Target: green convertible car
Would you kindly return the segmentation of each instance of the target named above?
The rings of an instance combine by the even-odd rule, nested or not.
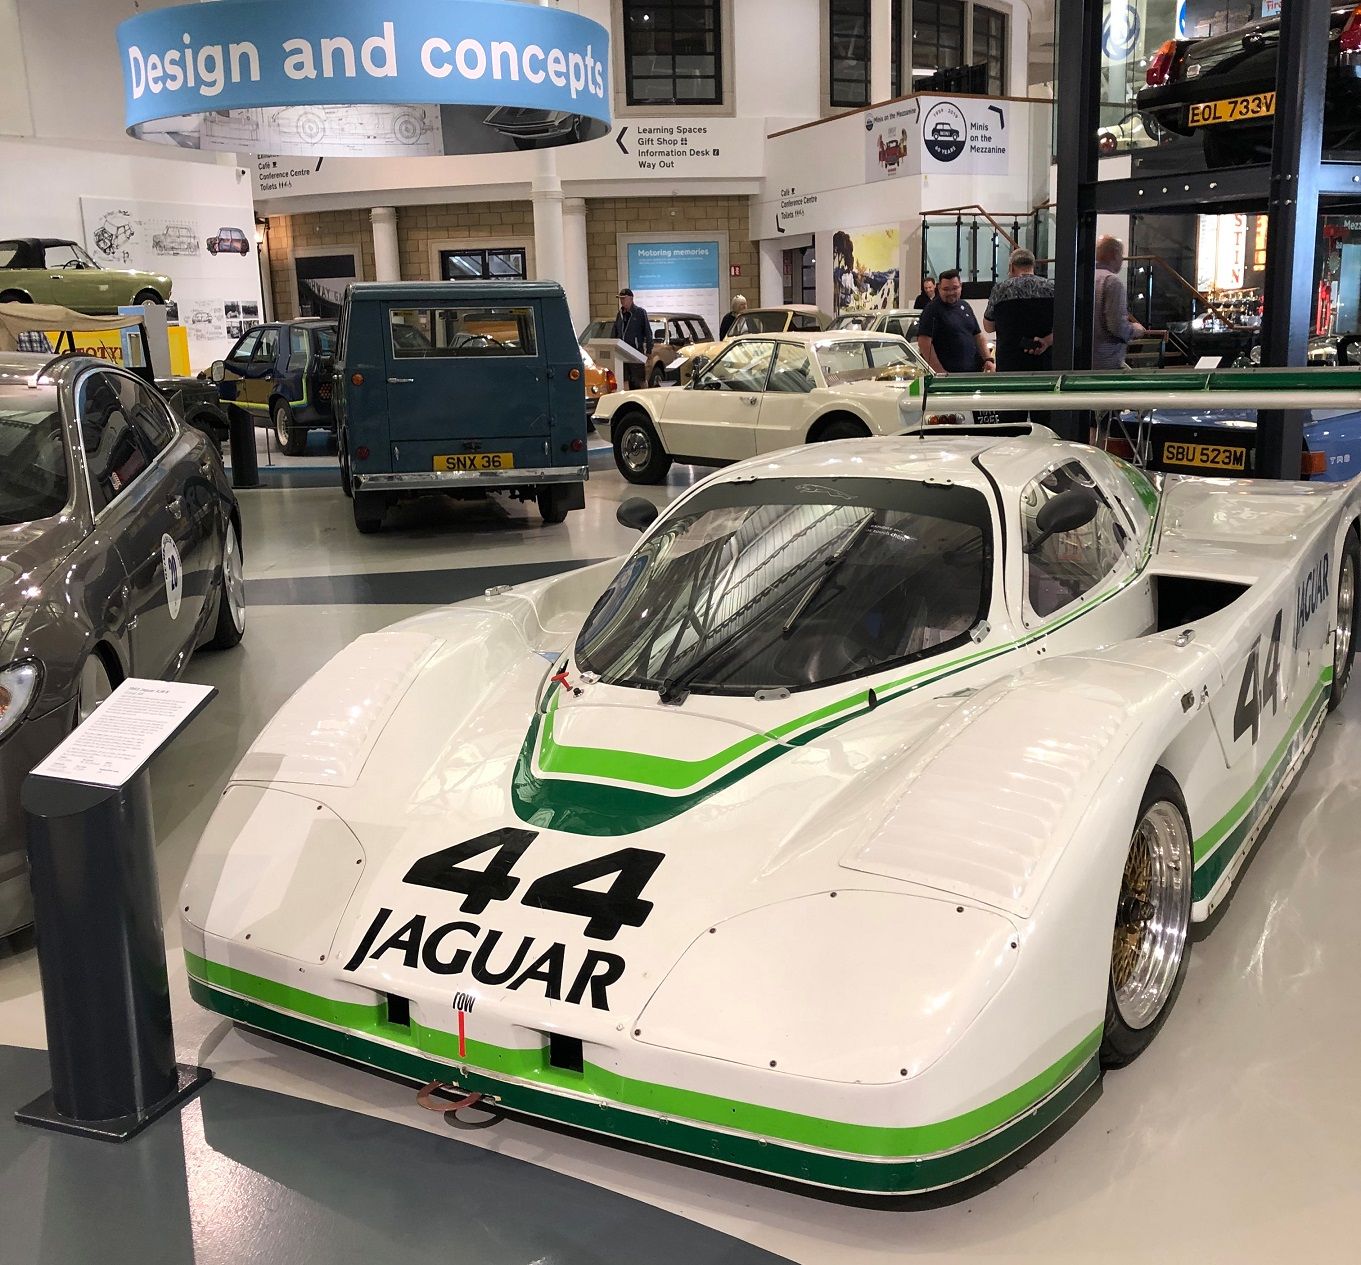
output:
[[[29,302],[58,305],[88,314],[114,314],[120,306],[168,301],[173,283],[168,276],[133,270],[115,270],[100,267],[78,243],[66,239],[20,238],[0,240],[0,302]]]

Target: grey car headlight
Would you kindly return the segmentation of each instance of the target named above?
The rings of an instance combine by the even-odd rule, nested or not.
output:
[[[4,738],[19,724],[38,696],[42,675],[41,665],[36,660],[23,660],[0,669],[0,739]]]

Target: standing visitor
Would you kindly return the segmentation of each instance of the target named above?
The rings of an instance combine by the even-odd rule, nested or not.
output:
[[[719,339],[723,340],[727,338],[732,327],[736,320],[748,310],[748,301],[744,295],[737,295],[732,300],[730,312],[723,317],[720,326]]]
[[[1129,315],[1126,285],[1119,274],[1124,264],[1124,246],[1120,240],[1108,235],[1100,238],[1097,245],[1092,364],[1093,369],[1125,369],[1129,343],[1145,335],[1146,330]]]
[[[969,305],[962,301],[962,282],[958,270],[948,270],[940,274],[936,297],[928,304],[919,321],[917,335],[920,351],[936,374],[954,373],[993,372],[996,366],[987,346],[986,339]]]
[[[919,312],[923,311],[936,296],[937,286],[936,280],[928,274],[923,276],[921,284],[921,290],[914,302],[913,307]]]
[[[652,328],[647,312],[635,304],[633,291],[625,286],[619,293],[620,308],[614,322],[612,337],[627,344],[646,357],[651,355],[654,343]],[[639,389],[645,385],[645,363],[629,363],[624,366],[626,385],[628,389]]]
[[[984,330],[996,333],[996,364],[999,372],[1015,372],[1051,369],[1054,316],[1054,282],[1049,278],[1035,275],[1036,259],[1030,249],[1018,248],[1010,254],[1008,276],[995,284],[984,317]]]

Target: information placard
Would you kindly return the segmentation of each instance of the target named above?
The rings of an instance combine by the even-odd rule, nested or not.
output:
[[[32,771],[34,775],[107,787],[126,785],[216,694],[215,687],[201,685],[130,678],[122,683],[98,709]]]

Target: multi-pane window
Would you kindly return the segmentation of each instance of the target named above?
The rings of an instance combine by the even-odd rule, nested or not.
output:
[[[905,38],[902,0],[892,0],[892,97],[915,90],[915,83],[942,70],[953,70],[969,65],[986,65],[988,93],[1003,95],[1007,89],[1008,14],[972,0],[915,0],[912,8],[911,77],[905,84],[903,75]],[[870,104],[872,48],[871,31],[871,0],[827,0],[829,55],[829,104],[834,108],[858,108]]]
[[[722,103],[720,0],[623,0],[625,72],[628,105],[717,105]]]
[[[870,44],[871,0],[828,0],[828,17],[830,84],[829,102],[835,108],[854,108],[870,104],[871,87],[870,76]],[[892,0],[892,46],[894,50],[892,69],[891,94],[895,98],[901,93],[902,0]]]
[[[1000,96],[1006,92],[1007,38],[1007,15],[999,11],[976,3],[973,7],[973,35],[972,64],[985,64],[987,68],[988,95]]]
[[[530,308],[486,308],[391,309],[390,316],[393,355],[398,359],[468,357],[520,357],[536,355],[536,331],[534,313]]]
[[[527,279],[526,252],[523,248],[494,248],[446,250],[440,252],[441,272],[444,280],[478,280]]]
[[[932,74],[938,70],[956,68],[965,65],[965,0],[914,0],[912,16],[913,20],[912,63],[914,77]]]

